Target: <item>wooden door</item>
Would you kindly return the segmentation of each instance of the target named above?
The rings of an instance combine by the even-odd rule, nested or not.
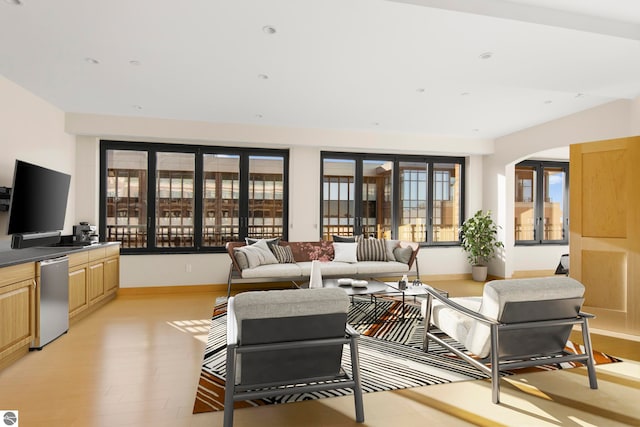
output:
[[[78,314],[88,307],[89,302],[87,293],[88,275],[87,273],[88,269],[88,265],[82,265],[71,268],[69,272],[69,315],[72,317]]]
[[[35,294],[34,287],[35,283],[34,279],[23,280],[23,281],[0,287],[0,360],[8,354],[20,347],[29,344],[35,336]]]
[[[119,284],[119,257],[113,257],[105,260],[104,273],[104,281],[105,293],[112,293],[118,290]]]
[[[570,275],[585,284],[585,310],[598,316],[590,323],[593,327],[627,334],[640,335],[640,137],[625,138],[572,145],[570,149]]]
[[[89,284],[88,288],[89,296],[89,303],[90,305],[99,301],[104,297],[104,262],[97,262],[89,265]]]

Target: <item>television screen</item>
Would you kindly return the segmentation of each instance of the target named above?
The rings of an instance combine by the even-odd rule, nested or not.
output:
[[[16,160],[13,185],[11,195],[8,234],[44,232],[63,230],[71,176],[69,175],[19,160]]]

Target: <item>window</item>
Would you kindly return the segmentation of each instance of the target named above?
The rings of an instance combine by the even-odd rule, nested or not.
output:
[[[524,161],[515,166],[515,240],[517,244],[541,244],[554,243],[567,244],[568,237],[568,162]]]
[[[381,238],[406,240],[436,245],[458,243],[462,211],[462,181],[463,159],[414,156],[375,155],[322,152],[322,239],[331,240],[333,235],[356,235],[360,234]]]
[[[239,240],[245,237],[287,237],[286,183],[288,164],[288,152],[284,150],[265,150],[128,142],[102,141],[101,146],[101,220],[101,233],[107,241],[120,241],[124,252],[176,252],[221,251],[226,242]]]

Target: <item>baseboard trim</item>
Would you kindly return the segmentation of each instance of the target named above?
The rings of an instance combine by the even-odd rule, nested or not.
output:
[[[227,284],[205,284],[201,285],[188,285],[166,286],[140,287],[118,288],[118,296],[158,295],[159,294],[177,294],[202,293],[227,292]],[[255,283],[247,283],[233,284],[233,291],[244,290],[259,290],[270,289],[291,288],[291,282],[257,282]]]
[[[531,270],[513,271],[511,278],[527,278],[544,277],[555,276],[555,272],[554,268],[549,270]]]
[[[117,292],[117,296],[131,296],[144,295],[202,293],[222,292],[226,293],[227,289],[227,284],[204,284],[200,285],[184,285],[162,286],[140,287],[120,287]],[[291,282],[255,282],[241,283],[234,283],[232,289],[234,292],[252,290],[279,289],[292,288]],[[471,273],[466,274],[457,274],[425,275],[421,276],[421,280],[427,284],[431,281],[462,280],[471,280]],[[378,277],[377,280],[390,281],[398,280],[399,277]]]

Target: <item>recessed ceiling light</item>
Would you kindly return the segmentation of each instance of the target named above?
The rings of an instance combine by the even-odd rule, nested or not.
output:
[[[140,105],[132,105],[133,108],[137,110],[142,110],[143,107]]]
[[[463,96],[467,96],[470,95],[470,92],[463,92],[459,95]]]
[[[20,6],[24,4],[23,3],[21,0],[4,0],[8,3],[12,5]]]
[[[258,74],[258,78],[263,80],[267,80],[269,77],[268,75],[264,74]]]
[[[492,52],[484,52],[478,57],[481,59],[488,59],[492,58],[493,54]]]
[[[473,132],[479,132],[480,129],[476,128],[472,129]]]
[[[580,98],[585,96],[585,94],[583,93],[577,93],[575,96],[575,98]]]
[[[255,117],[259,119],[264,117],[263,116],[262,114],[261,114],[256,114]]]
[[[381,124],[378,122],[373,122],[372,125],[374,126],[378,126]]]
[[[546,100],[545,99],[544,104],[550,104],[554,101],[550,100]]]
[[[423,93],[425,92],[425,88],[418,88],[415,90],[419,93]]]
[[[133,66],[137,66],[141,65],[141,62],[137,60],[131,60],[130,59],[129,64]]]
[[[97,59],[89,57],[86,57],[85,60],[87,63],[95,65],[99,64],[99,61]]]
[[[264,32],[267,34],[275,34],[276,32],[276,28],[272,26],[268,25],[262,28],[263,32]]]

